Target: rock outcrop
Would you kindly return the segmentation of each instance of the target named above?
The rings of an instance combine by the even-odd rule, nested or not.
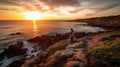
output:
[[[28,49],[22,49],[23,45],[23,42],[17,42],[17,44],[9,46],[9,47],[4,49],[4,50],[0,55],[0,59],[2,60],[6,55],[9,59],[9,57],[12,57],[25,54],[27,50]]]
[[[120,15],[116,15],[118,16],[114,16],[102,17],[97,17],[93,18],[81,19],[74,20],[77,21],[82,22],[86,22],[90,25],[94,26],[98,26],[108,28],[112,29],[110,28],[120,28]]]

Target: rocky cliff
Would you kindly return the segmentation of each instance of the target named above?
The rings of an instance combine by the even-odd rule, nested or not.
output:
[[[120,15],[116,15],[118,16],[114,16],[102,17],[98,17],[92,18],[82,19],[78,19],[74,21],[86,22],[90,25],[96,26],[105,27],[116,28],[120,27]]]
[[[70,44],[70,42],[69,39],[63,39],[63,40],[61,40],[58,42],[50,46],[44,51],[35,57],[37,57],[31,58],[25,61],[24,64],[22,65],[22,67],[110,67],[110,66],[114,66],[115,65],[115,66],[119,66],[118,64],[120,63],[119,61],[120,61],[119,59],[119,57],[116,57],[120,55],[117,52],[119,52],[119,49],[117,50],[116,48],[119,48],[119,44],[120,44],[120,42],[117,43],[117,45],[113,45],[114,47],[112,47],[113,49],[116,49],[116,50],[113,51],[117,51],[117,52],[112,52],[113,50],[110,50],[111,49],[111,46],[109,44],[108,45],[106,45],[106,47],[105,46],[104,44],[106,44],[106,42],[110,42],[115,40],[116,41],[116,39],[120,39],[120,32],[119,31],[105,31],[105,32],[101,32],[101,33],[95,33],[93,35],[89,35],[81,38],[78,38],[76,39],[74,44]],[[101,50],[99,47],[99,46],[102,46],[102,49],[104,49],[105,50],[104,48],[106,48],[106,51],[108,50],[108,51],[111,51],[111,52],[106,52],[104,53],[104,51]],[[113,54],[111,54],[111,52],[114,53],[116,56],[114,56]],[[110,48],[108,48],[109,46]],[[108,57],[109,59],[107,59]],[[99,62],[101,62],[100,64]],[[109,64],[108,66],[107,64]],[[102,57],[100,58],[100,57]],[[106,58],[104,59],[104,58]],[[94,35],[94,36],[93,35]],[[117,47],[116,46],[117,46]],[[103,54],[104,53],[104,54]],[[109,54],[110,54],[110,55]],[[104,57],[105,56],[105,57]],[[114,57],[113,56],[114,56]],[[106,60],[105,59],[106,59]],[[99,61],[98,61],[99,60]],[[104,61],[103,60],[104,60]],[[102,62],[103,61],[103,62]],[[105,63],[104,63],[105,62]],[[117,62],[117,63],[116,63]]]

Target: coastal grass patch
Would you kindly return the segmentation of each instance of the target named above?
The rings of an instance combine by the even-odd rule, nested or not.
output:
[[[101,35],[107,37],[108,37],[114,34],[120,34],[120,30],[117,30],[117,31],[105,32]]]
[[[117,38],[111,41],[107,41],[109,40],[103,42],[103,44],[99,46],[94,48],[94,49],[91,50],[90,61],[91,61],[91,65],[95,66],[96,67],[120,67],[120,38]]]

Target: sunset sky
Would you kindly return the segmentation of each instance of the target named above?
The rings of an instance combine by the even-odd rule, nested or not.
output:
[[[42,20],[69,20],[81,18],[96,17],[104,16],[115,15],[120,15],[120,0],[0,0],[0,20],[26,20],[26,17],[30,16],[25,14],[27,14],[31,12],[32,13],[38,12],[39,13],[41,18],[39,19]]]

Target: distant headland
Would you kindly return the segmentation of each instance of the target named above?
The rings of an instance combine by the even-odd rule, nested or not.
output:
[[[110,27],[115,28],[116,28],[120,27],[120,15],[115,15],[117,16],[113,16],[99,17],[90,18],[82,19],[77,19],[74,21],[81,22],[85,22],[89,24],[89,25],[96,26],[105,27],[112,28]]]

